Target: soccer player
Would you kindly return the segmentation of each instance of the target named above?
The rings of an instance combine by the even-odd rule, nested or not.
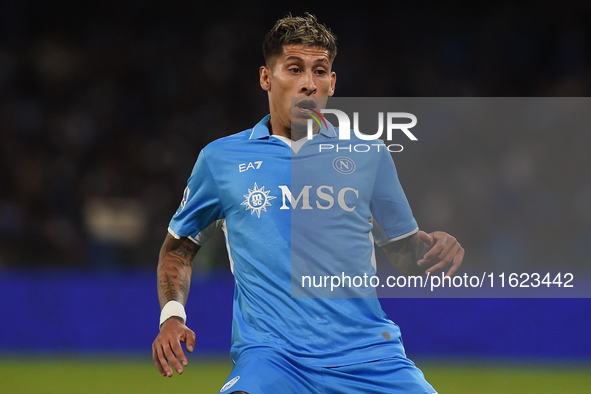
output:
[[[310,111],[335,93],[336,77],[331,65],[337,52],[335,35],[311,14],[301,17],[287,17],[279,20],[265,38],[263,49],[266,64],[260,68],[260,85],[268,95],[270,113],[252,128],[212,142],[200,152],[178,209],[172,219],[160,253],[157,273],[159,302],[161,306],[160,332],[153,344],[153,357],[160,374],[171,377],[174,369],[180,374],[188,363],[180,342],[192,353],[195,345],[195,333],[186,326],[185,306],[190,286],[192,262],[199,248],[218,227],[224,231],[235,284],[231,354],[234,366],[220,393],[436,393],[418,368],[406,357],[398,326],[387,318],[375,296],[292,298],[292,269],[302,272],[321,263],[329,270],[333,261],[338,273],[349,267],[374,274],[374,242],[383,247],[393,265],[408,276],[447,269],[447,276],[453,275],[461,264],[465,252],[454,237],[439,231],[428,234],[419,230],[397,177],[393,160],[385,148],[369,155],[346,152],[317,154],[319,143],[339,144],[336,131],[331,125],[316,129],[316,134],[309,141],[295,125],[305,125]]]

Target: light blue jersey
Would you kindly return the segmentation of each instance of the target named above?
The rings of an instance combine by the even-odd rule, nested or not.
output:
[[[188,237],[199,244],[205,242],[213,229],[220,227],[224,230],[232,271],[236,280],[233,312],[232,359],[237,360],[250,349],[269,348],[311,365],[327,367],[347,365],[392,357],[405,357],[398,326],[386,317],[372,288],[358,298],[340,298],[324,289],[314,294],[301,286],[302,276],[331,275],[375,274],[374,241],[380,246],[417,232],[417,225],[399,182],[391,156],[381,141],[339,141],[332,126],[302,145],[284,140],[269,134],[269,115],[253,128],[212,142],[201,151],[188,183],[181,205],[171,221],[169,230],[173,235]],[[366,143],[371,151],[349,149],[354,143]]]

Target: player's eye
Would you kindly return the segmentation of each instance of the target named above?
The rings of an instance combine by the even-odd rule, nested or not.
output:
[[[289,68],[289,71],[292,73],[297,73],[301,72],[300,68],[296,67],[293,67]]]

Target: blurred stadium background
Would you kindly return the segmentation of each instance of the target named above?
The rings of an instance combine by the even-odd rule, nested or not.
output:
[[[154,276],[158,251],[200,148],[214,139],[250,127],[267,113],[267,100],[258,83],[262,39],[275,20],[290,11],[295,15],[309,10],[338,34],[340,46],[335,65],[338,96],[516,96],[588,96],[591,91],[591,6],[587,1],[498,3],[483,5],[401,2],[378,7],[318,4],[287,7],[276,2],[151,2],[130,0],[74,3],[63,1],[4,0],[0,4],[0,343],[0,392],[128,392],[144,384],[146,393],[181,387],[194,392],[216,392],[229,371],[232,280],[221,236],[213,240],[198,254],[187,312],[199,343],[191,359],[195,367],[179,379],[163,380],[151,364],[151,342],[157,333],[158,307]],[[457,236],[467,250],[466,266],[484,261],[502,270],[507,268],[566,267],[588,275],[591,250],[591,134],[513,135],[502,131],[493,135],[479,135],[476,129],[473,134],[439,139],[424,157],[401,156],[398,171],[420,226],[428,230],[443,229]],[[587,299],[477,299],[405,300],[386,299],[383,304],[390,317],[401,326],[408,355],[419,362],[441,393],[486,392],[591,392],[591,302]]]

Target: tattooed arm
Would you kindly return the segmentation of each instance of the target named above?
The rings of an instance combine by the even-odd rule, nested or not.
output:
[[[160,307],[163,308],[166,303],[173,300],[177,301],[185,305],[187,300],[190,286],[193,260],[200,247],[187,238],[176,239],[168,233],[160,252],[157,272],[158,282],[157,288]],[[161,326],[160,332],[153,344],[153,359],[158,369],[163,376],[171,377],[173,374],[171,366],[181,375],[183,368],[188,362],[180,343],[185,342],[187,351],[192,352],[195,345],[195,333],[187,327],[181,318],[171,317],[164,322]]]
[[[464,249],[454,237],[444,232],[436,231],[429,234],[421,231],[401,240],[392,242],[384,246],[383,248],[393,266],[406,275],[421,275],[428,272],[432,274],[452,264],[446,275],[451,277],[461,265],[464,255]]]
[[[158,280],[158,296],[161,309],[168,301],[175,300],[180,302],[184,305],[187,301],[190,285],[193,260],[199,248],[199,246],[187,238],[176,239],[168,233],[160,251],[158,268],[157,272]]]

